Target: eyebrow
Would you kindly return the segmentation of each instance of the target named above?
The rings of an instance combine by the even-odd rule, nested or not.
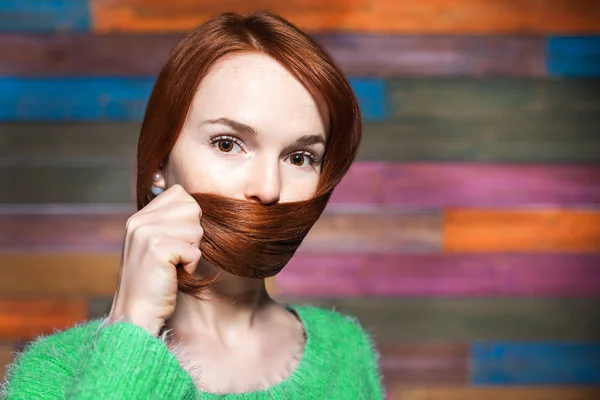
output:
[[[204,121],[202,124],[221,124],[229,127],[237,132],[241,132],[248,133],[252,135],[257,135],[257,131],[253,127],[237,121],[228,118],[222,117],[221,118],[213,119]],[[323,135],[317,134],[308,134],[302,136],[296,140],[296,144],[307,146],[315,144],[321,144],[325,145],[325,139]]]

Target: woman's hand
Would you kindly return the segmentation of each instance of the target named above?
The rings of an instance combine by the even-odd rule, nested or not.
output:
[[[199,248],[203,233],[200,223],[201,210],[197,202],[179,185],[174,185],[155,198],[142,209],[128,219],[122,253],[119,280],[109,318],[113,320],[124,319],[145,329],[156,337],[165,322],[175,311],[178,284],[177,279],[176,267],[179,263],[190,275],[194,271],[201,257],[201,252]]]

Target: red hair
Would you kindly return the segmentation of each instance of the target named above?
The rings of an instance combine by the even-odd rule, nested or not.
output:
[[[321,107],[329,122],[329,129],[322,168],[316,193],[310,201],[266,205],[205,194],[193,194],[203,210],[202,223],[205,232],[201,247],[204,258],[223,269],[238,275],[262,278],[274,275],[287,263],[307,233],[324,209],[333,190],[347,172],[357,153],[362,134],[361,116],[356,98],[346,78],[329,55],[307,35],[281,17],[261,10],[244,16],[228,12],[212,19],[197,28],[180,41],[161,70],[149,99],[139,137],[137,160],[137,205],[140,210],[152,199],[151,187],[153,174],[168,160],[169,153],[178,139],[197,89],[215,61],[224,56],[239,52],[255,52],[267,55],[277,61],[301,82]],[[182,269],[178,269],[180,290],[197,296],[211,281],[201,281],[186,274]]]

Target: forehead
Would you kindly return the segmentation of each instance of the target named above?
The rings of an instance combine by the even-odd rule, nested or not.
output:
[[[202,81],[194,97],[191,112],[198,119],[209,119],[227,117],[253,126],[260,130],[284,125],[292,131],[316,133],[324,133],[324,122],[317,103],[308,91],[294,76],[275,60],[265,55],[254,53],[238,53],[219,59],[212,67],[209,73]]]

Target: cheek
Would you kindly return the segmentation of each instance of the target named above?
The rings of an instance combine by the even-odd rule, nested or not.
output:
[[[303,176],[297,176],[291,177],[284,182],[280,198],[280,202],[291,202],[308,200],[313,197],[316,192],[318,186],[319,178],[319,174],[307,174]]]

